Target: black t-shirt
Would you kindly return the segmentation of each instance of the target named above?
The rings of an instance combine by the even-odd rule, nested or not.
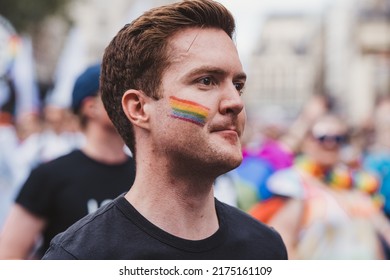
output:
[[[216,206],[219,222],[219,228],[215,234],[203,240],[195,241],[178,238],[164,231],[146,220],[122,195],[92,214],[85,217],[69,228],[65,232],[58,235],[53,239],[50,248],[42,259],[96,259],[100,260],[109,259],[178,259],[183,260],[218,259],[287,259],[287,251],[279,234],[267,226],[255,220],[242,211],[216,200]]]
[[[134,161],[129,156],[128,160],[120,164],[107,164],[96,161],[88,157],[81,150],[76,150],[72,152],[47,163],[42,164],[32,171],[15,201],[32,213],[45,219],[47,223],[43,233],[43,245],[41,251],[42,254],[48,249],[51,239],[57,234],[63,231],[78,220],[86,215],[95,211],[99,207],[109,202],[123,193],[129,190],[134,181],[135,172]]]

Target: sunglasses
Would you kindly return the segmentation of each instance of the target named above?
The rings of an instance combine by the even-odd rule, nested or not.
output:
[[[347,141],[347,137],[344,135],[320,135],[318,136],[314,136],[315,139],[322,144],[331,144],[329,143],[340,145],[345,144]]]

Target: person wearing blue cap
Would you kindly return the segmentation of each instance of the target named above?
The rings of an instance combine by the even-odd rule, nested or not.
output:
[[[96,64],[89,67],[78,77],[75,83],[74,88],[72,94],[72,100],[71,104],[72,110],[76,113],[78,113],[84,100],[89,97],[95,97],[99,90],[100,64]]]
[[[56,159],[40,165],[32,171],[24,184],[11,209],[0,236],[0,259],[15,259],[40,258],[49,246],[51,239],[79,219],[115,198],[127,190],[134,180],[135,172],[134,161],[126,152],[123,141],[110,120],[104,108],[99,92],[100,64],[96,64],[87,68],[76,80],[72,94],[72,110],[79,118],[85,137],[85,143],[82,147]]]

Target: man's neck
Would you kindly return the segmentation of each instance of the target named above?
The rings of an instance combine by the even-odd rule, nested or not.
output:
[[[145,170],[137,165],[137,173],[135,183],[125,197],[144,217],[157,226],[167,232],[178,237],[191,240],[200,240],[209,237],[219,229],[218,220],[215,208],[213,189],[212,186],[214,180],[203,180],[200,178],[180,178],[171,175],[162,168],[152,169],[154,171]]]
[[[95,160],[109,164],[117,164],[126,161],[128,157],[124,151],[124,144],[122,140],[119,135],[115,135],[101,132],[102,133],[93,133],[87,132],[85,135],[86,140],[83,148],[82,149],[84,153]]]

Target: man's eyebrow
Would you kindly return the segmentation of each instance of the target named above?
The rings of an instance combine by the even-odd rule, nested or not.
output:
[[[242,80],[246,81],[247,77],[247,75],[243,72],[241,72],[237,74],[234,76],[235,79]]]
[[[217,67],[207,66],[203,66],[205,67],[202,67],[194,69],[187,74],[187,76],[192,77],[190,76],[195,76],[203,74],[213,74],[221,76],[228,75],[228,72],[221,68]],[[247,75],[243,72],[240,72],[234,75],[234,79],[245,80],[247,79]]]

